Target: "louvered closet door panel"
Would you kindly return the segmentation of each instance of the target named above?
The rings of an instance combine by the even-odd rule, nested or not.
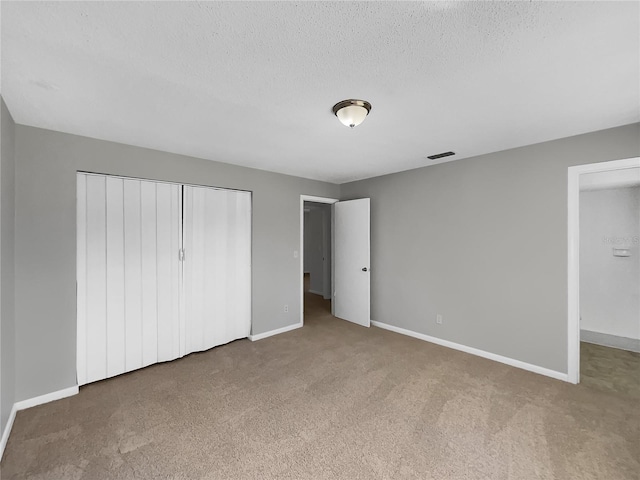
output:
[[[179,294],[180,186],[78,173],[78,382],[83,384],[113,376],[164,360],[170,360],[179,356]]]
[[[251,246],[251,194],[247,192],[184,186],[185,211],[184,222],[184,246],[185,250],[184,273],[185,311],[185,344],[187,352],[203,350],[248,336],[250,332],[251,304],[250,268]]]

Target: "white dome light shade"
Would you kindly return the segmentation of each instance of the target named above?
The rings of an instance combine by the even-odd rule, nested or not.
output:
[[[350,105],[351,106],[344,107],[336,112],[336,115],[342,124],[346,126],[353,127],[358,125],[363,122],[369,112],[362,106]]]
[[[333,111],[343,125],[353,128],[363,122],[371,109],[371,104],[368,102],[360,100],[346,100],[341,102],[340,102],[333,107]]]

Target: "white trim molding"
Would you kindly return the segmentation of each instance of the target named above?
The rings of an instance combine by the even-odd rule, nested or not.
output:
[[[0,459],[1,461],[14,422],[18,411],[26,409],[43,404],[75,395],[79,393],[79,387],[77,385],[71,387],[39,396],[17,402],[14,403],[0,441]]]
[[[579,383],[580,377],[580,307],[579,300],[580,296],[579,271],[579,238],[580,234],[579,215],[580,175],[584,174],[619,170],[640,167],[640,157],[574,166],[568,168],[568,202],[567,206],[568,220],[568,263],[567,267],[568,279],[568,306],[567,310],[568,342],[567,349],[568,381],[575,384]]]
[[[7,444],[10,433],[14,423],[17,411],[15,403],[10,413],[7,423],[3,432],[2,431],[2,436],[0,440],[0,461],[1,461]]]
[[[258,334],[253,335],[249,335],[248,339],[251,341],[256,341],[276,335],[280,334],[297,329],[303,327],[303,323],[301,322],[295,324],[287,326],[277,329]]]
[[[372,320],[370,325],[380,328],[446,347],[481,357],[521,369],[553,378],[559,380],[568,381],[568,377],[566,373],[560,372],[535,365],[475,348],[412,331],[377,321]]]
[[[36,397],[35,397],[21,401],[15,403],[16,410],[20,411],[29,408],[61,399],[75,395],[79,393],[79,389],[78,385],[76,385],[71,387]]]
[[[326,204],[333,204],[339,201],[338,199],[305,195],[300,195],[300,243],[299,252],[300,274],[300,326],[302,326],[304,322],[304,202],[307,201]],[[333,289],[333,285],[331,285],[331,289]]]
[[[584,342],[633,352],[640,353],[640,339],[634,338],[623,337],[605,333],[586,330],[581,330],[581,341]]]

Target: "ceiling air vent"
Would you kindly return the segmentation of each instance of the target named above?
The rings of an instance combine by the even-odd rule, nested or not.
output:
[[[455,155],[455,152],[448,151],[450,152],[446,152],[433,155],[427,157],[428,159],[433,160],[434,160],[450,156]]]

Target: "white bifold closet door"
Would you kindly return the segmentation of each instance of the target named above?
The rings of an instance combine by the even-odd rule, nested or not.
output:
[[[78,318],[78,349],[77,353],[78,381],[80,385],[106,378],[162,361],[180,357],[180,336],[178,319],[180,310],[180,264],[179,260],[181,199],[179,185],[87,174],[77,174],[78,209],[77,228]]]
[[[247,337],[250,333],[251,323],[251,194],[247,192],[199,187],[184,186],[184,300],[184,348],[188,351],[200,351],[238,339]]]
[[[80,173],[77,177],[77,293],[78,337],[77,364],[79,385],[107,378],[159,362],[171,360],[195,351],[205,350],[249,335],[251,314],[251,193]]]

